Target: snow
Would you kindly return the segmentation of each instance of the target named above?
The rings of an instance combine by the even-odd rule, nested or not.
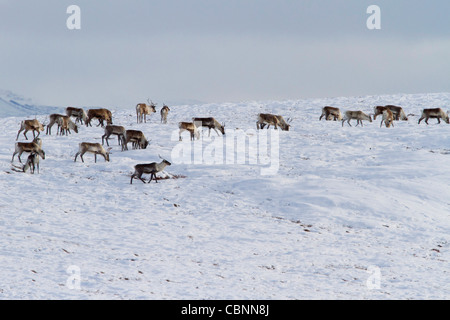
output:
[[[47,159],[41,161],[40,175],[12,171],[11,162],[16,135],[23,117],[0,118],[0,187],[0,235],[0,299],[360,299],[450,299],[449,243],[450,239],[450,191],[448,184],[450,173],[450,126],[445,123],[416,124],[422,108],[441,107],[448,111],[450,93],[435,93],[274,101],[254,101],[171,106],[167,125],[160,124],[158,112],[148,123],[136,124],[135,110],[113,110],[114,123],[133,129],[142,130],[151,141],[147,150],[121,151],[116,139],[111,139],[111,162],[85,154],[85,163],[73,161],[80,142],[101,142],[103,128],[82,126],[78,134],[62,136],[40,134]],[[183,142],[178,141],[177,122],[190,120],[193,116],[213,116],[226,123],[227,137],[264,138],[275,143],[269,147],[280,158],[270,159],[272,153],[263,155],[254,163],[248,157],[261,146],[235,144],[228,138],[223,154],[208,153],[223,142],[214,131],[203,130],[203,140],[190,142],[187,132],[183,134]],[[346,110],[361,110],[371,114],[374,105],[400,104],[410,116],[409,121],[395,122],[395,128],[380,128],[380,118],[361,127],[342,127],[340,122],[318,121],[323,106],[330,105]],[[159,154],[173,163],[158,176],[168,178],[147,185],[136,179],[130,186],[130,177],[136,164],[160,161]],[[256,115],[260,112],[269,112],[293,118],[290,132],[256,131]],[[199,152],[193,158],[180,156],[179,151]],[[245,163],[236,161],[241,154],[235,150],[245,150]],[[278,170],[262,175],[271,163]],[[228,158],[227,150],[234,150],[236,158]],[[44,122],[46,115],[36,117]]]

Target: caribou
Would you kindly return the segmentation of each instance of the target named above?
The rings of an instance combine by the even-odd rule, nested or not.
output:
[[[45,153],[42,149],[42,141],[40,138],[36,138],[32,141],[34,142],[26,143],[20,142],[16,143],[15,148],[15,150],[13,154],[11,162],[15,161],[14,160],[15,155],[17,154],[19,159],[20,163],[22,163],[21,159],[21,155],[25,152],[32,154],[36,154],[44,159],[45,159]]]
[[[170,166],[171,164],[170,162],[164,159],[159,163],[155,162],[148,164],[139,164],[134,167],[135,171],[132,175],[131,177],[130,184],[132,184],[134,178],[137,178],[141,180],[144,184],[146,183],[144,179],[142,177],[143,174],[150,174],[150,178],[148,182],[149,183],[151,182],[154,177],[155,182],[157,183],[156,173],[158,173],[164,170],[166,166]]]
[[[383,122],[388,129],[392,124],[392,127],[394,127],[394,116],[392,111],[388,108],[387,108],[383,111],[382,116],[382,120],[380,124],[380,128],[381,128],[383,124]]]
[[[132,148],[135,149],[146,149],[150,142],[151,141],[147,140],[143,132],[138,130],[126,130],[125,135],[125,139],[123,143],[122,144],[122,151],[127,150],[128,150],[128,146],[127,148],[128,143],[132,142]]]
[[[111,125],[107,125],[105,128],[104,134],[102,137],[102,145],[104,145],[105,139],[107,144],[109,147],[109,143],[108,140],[111,135],[117,135],[118,137],[118,144],[120,145],[124,143],[125,142],[126,130],[123,126]]]
[[[342,119],[343,118],[339,108],[327,106],[326,106],[322,108],[322,113],[319,119],[319,121],[322,120],[323,117],[325,117],[326,121],[328,121],[332,120],[337,121],[337,120],[341,121]]]
[[[398,121],[400,120],[404,121],[408,121],[408,118],[402,107],[397,106],[393,105],[387,105],[386,107],[393,112],[394,120]]]
[[[91,122],[94,118],[98,119],[99,123],[97,126],[100,126],[104,127],[104,121],[106,121],[106,123],[110,125],[113,124],[112,119],[112,114],[110,110],[102,108],[98,109],[92,109],[88,110],[87,119],[85,122],[86,126],[92,126]]]
[[[213,117],[199,118],[194,117],[193,119],[192,117],[193,122],[197,128],[203,127],[207,127],[209,130],[208,138],[210,136],[211,128],[212,130],[213,128],[219,137],[219,130],[224,136],[225,134],[225,123],[221,124],[214,118]]]
[[[388,105],[384,106],[378,106],[374,107],[374,121],[378,115],[382,115],[384,110],[389,109],[393,114],[394,120],[399,121],[399,120],[408,121],[408,118],[404,111],[402,107],[391,105]]]
[[[343,119],[342,120],[342,126],[344,126],[344,122],[347,121],[348,125],[351,126],[350,121],[350,120],[355,119],[357,120],[357,125],[355,126],[358,126],[358,124],[362,124],[360,125],[363,126],[363,120],[372,122],[372,119],[370,115],[366,115],[364,112],[360,111],[346,111]]]
[[[50,121],[48,125],[47,124],[47,129],[46,134],[50,134],[51,136],[51,129],[55,123],[58,125],[58,129],[57,134],[61,134],[62,135],[66,134],[71,133],[70,130],[74,130],[77,134],[78,132],[78,126],[71,120],[69,116],[65,115],[57,114],[51,114],[50,117]]]
[[[149,115],[149,116],[154,113],[156,113],[156,105],[158,105],[154,103],[148,99],[147,98],[148,105],[144,103],[140,103],[136,105],[137,123],[141,123],[144,121],[146,124],[146,116]]]
[[[44,125],[39,122],[39,121],[35,119],[33,120],[25,120],[21,122],[21,127],[17,134],[16,141],[17,141],[21,132],[24,131],[24,135],[27,141],[28,139],[26,135],[26,134],[29,130],[33,132],[33,137],[34,139],[38,137],[39,137],[41,131],[44,131],[45,129]],[[39,132],[38,133],[37,136],[35,135],[35,131]]]
[[[58,126],[58,131],[56,132],[59,132],[60,124],[61,120],[60,120],[63,115],[57,114],[52,114],[49,116],[50,120],[49,125],[48,123],[46,132],[47,136],[49,133],[51,136],[51,130],[54,124],[57,124]]]
[[[30,168],[30,173],[33,174],[35,173],[37,167],[37,172],[39,175],[40,168],[40,164],[39,158],[40,158],[39,154],[33,152],[29,155],[25,164],[22,169],[25,174]]]
[[[441,119],[445,121],[448,125],[449,123],[449,117],[448,112],[446,113],[440,108],[434,108],[430,109],[423,109],[422,114],[418,122],[418,125],[425,118],[425,122],[428,126],[428,120],[431,118],[436,118],[439,124]]]
[[[166,124],[167,122],[167,117],[170,110],[170,108],[166,105],[164,104],[160,112],[161,118],[161,123]]]
[[[181,122],[178,124],[179,130],[179,141],[183,141],[182,140],[181,134],[185,131],[189,131],[191,141],[195,140],[194,139],[194,136],[198,141],[200,138],[200,134],[197,128],[195,123],[191,122]]]
[[[111,148],[108,148],[108,150],[105,150],[103,146],[101,144],[97,143],[91,143],[83,142],[79,144],[79,150],[76,154],[75,157],[74,162],[76,162],[78,156],[80,156],[82,160],[83,164],[84,162],[83,154],[88,153],[93,153],[95,157],[95,164],[97,161],[97,155],[102,155],[104,158],[106,163],[110,161],[110,152]]]
[[[85,110],[81,108],[67,107],[66,110],[66,115],[70,117],[74,117],[76,118],[75,123],[79,123],[84,124],[86,121],[88,117],[86,112]]]
[[[71,134],[71,131],[69,130],[74,130],[76,134],[77,132],[78,134],[78,126],[72,121],[70,117],[66,116],[62,116],[60,120],[60,135],[66,135]]]
[[[290,122],[293,120],[290,118],[288,118],[287,123],[281,115],[266,114],[260,113],[258,116],[258,120],[256,124],[258,130],[260,129],[264,129],[265,126],[268,125],[267,129],[269,129],[270,125],[273,125],[276,130],[279,126],[283,131],[289,131],[290,127]]]

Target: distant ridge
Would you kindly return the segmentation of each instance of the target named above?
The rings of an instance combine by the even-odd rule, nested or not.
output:
[[[21,116],[28,117],[59,112],[62,112],[64,108],[60,107],[48,106],[37,105],[31,100],[7,90],[0,90],[0,117],[16,117]]]

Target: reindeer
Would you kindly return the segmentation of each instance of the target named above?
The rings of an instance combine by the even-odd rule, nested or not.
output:
[[[142,131],[136,130],[126,130],[124,143],[122,145],[122,151],[127,150],[129,150],[127,146],[129,142],[132,142],[132,148],[135,149],[146,149],[150,142],[148,141]]]
[[[207,127],[209,130],[208,138],[210,136],[211,128],[212,130],[213,128],[219,137],[219,130],[224,136],[225,134],[225,123],[221,124],[214,118],[212,117],[208,117],[204,118],[192,118],[193,122],[197,128],[203,127]]]
[[[17,141],[21,132],[24,131],[24,135],[27,141],[28,139],[26,135],[26,134],[29,130],[33,132],[33,137],[34,139],[40,136],[40,132],[45,130],[44,125],[39,122],[39,121],[35,119],[33,120],[25,120],[21,122],[21,127],[17,134],[16,141]],[[35,131],[39,132],[38,133],[37,136],[35,135]]]
[[[190,133],[190,138],[192,142],[194,140],[194,136],[198,141],[200,138],[200,134],[195,124],[196,123],[188,122],[181,122],[178,124],[179,128],[179,141],[182,141],[182,137],[181,136],[182,132],[187,131],[191,132]]]
[[[85,110],[81,108],[67,107],[66,110],[66,115],[70,117],[72,117],[72,116],[76,118],[75,123],[81,122],[80,123],[82,124],[86,122],[88,117],[87,118],[87,114]]]
[[[21,159],[21,155],[25,152],[30,153],[30,154],[34,153],[41,157],[45,160],[45,153],[42,149],[42,141],[40,138],[36,138],[30,143],[24,143],[20,142],[16,143],[15,147],[15,151],[13,154],[11,162],[15,161],[14,160],[15,155],[18,154],[18,158],[20,162],[21,163],[22,163]]]
[[[366,115],[364,112],[360,111],[347,111],[346,110],[345,115],[342,121],[342,126],[344,126],[344,123],[346,120],[350,127],[351,126],[350,121],[350,120],[355,119],[357,120],[357,127],[360,123],[362,127],[363,125],[363,120],[372,122],[372,120],[371,115]]]
[[[322,108],[322,113],[319,119],[320,122],[324,116],[327,122],[328,121],[332,120],[337,121],[337,120],[341,121],[342,119],[343,118],[339,108],[332,107],[328,106],[326,106]]]
[[[105,162],[109,162],[110,160],[110,150],[113,148],[108,148],[108,150],[105,150],[101,144],[97,143],[89,143],[83,142],[79,144],[79,151],[76,153],[74,161],[75,163],[79,154],[81,158],[83,163],[84,163],[83,155],[88,152],[89,153],[93,153],[95,157],[95,164],[97,161],[97,156],[98,154],[103,156],[105,160]]]
[[[391,105],[387,105],[386,107],[390,110],[391,110],[394,116],[394,120],[398,121],[400,120],[404,121],[408,121],[408,118],[402,107]]]
[[[383,113],[387,108],[387,106],[376,106],[375,105],[374,110],[373,120],[376,120],[376,118],[378,115],[382,115]]]
[[[425,118],[425,122],[428,126],[428,120],[431,118],[436,118],[438,122],[439,125],[440,123],[440,119],[443,119],[448,125],[449,123],[449,117],[448,112],[446,113],[440,108],[434,108],[430,109],[424,109],[420,118],[418,122],[418,125]]]
[[[164,170],[166,166],[170,166],[171,164],[170,162],[166,160],[161,158],[163,160],[159,163],[155,162],[148,164],[139,164],[134,167],[135,171],[131,177],[130,184],[132,184],[134,178],[137,178],[141,180],[145,185],[145,181],[142,177],[143,174],[150,174],[150,178],[148,182],[149,183],[151,182],[154,177],[155,182],[157,183],[156,173],[158,173]]]
[[[383,111],[382,116],[382,120],[380,124],[380,129],[382,126],[384,121],[385,126],[388,128],[392,125],[393,128],[394,126],[394,116],[392,111],[388,108],[387,108]]]
[[[166,124],[167,122],[167,117],[170,110],[170,108],[166,105],[164,104],[160,112],[161,118],[161,123],[162,123]]]
[[[66,135],[71,134],[70,130],[74,130],[76,134],[77,132],[78,134],[78,126],[73,122],[69,116],[62,116],[60,119],[60,135]]]
[[[258,115],[258,120],[256,124],[257,126],[257,130],[262,129],[268,124],[274,125],[275,129],[277,129],[279,124],[279,120],[278,119],[275,115],[269,114],[262,114],[262,113]]]
[[[276,115],[277,119],[279,120],[280,126],[281,127],[283,131],[289,131],[290,129],[290,123],[292,122],[292,118],[288,118],[286,122],[283,117],[280,115]],[[271,125],[268,125],[268,129],[270,126]]]
[[[71,120],[69,116],[65,115],[57,114],[51,114],[50,117],[50,121],[48,125],[47,124],[47,129],[46,134],[50,134],[51,136],[51,129],[55,123],[58,125],[58,129],[57,134],[62,134],[60,135],[71,133],[70,130],[74,130],[77,134],[78,132],[78,126]]]
[[[49,133],[51,136],[51,130],[55,123],[56,124],[58,125],[58,129],[57,134],[58,134],[60,127],[61,122],[61,118],[64,116],[60,114],[52,114],[49,116],[50,120],[49,125],[48,123],[46,132],[47,136]]]
[[[39,174],[40,169],[39,162],[39,154],[33,152],[29,155],[26,163],[23,167],[23,172],[25,173],[30,169],[31,174],[34,174],[37,167],[37,173]]]
[[[374,121],[378,115],[382,115],[384,110],[388,109],[393,113],[394,119],[394,120],[398,121],[400,120],[407,121],[408,119],[402,107],[400,107],[392,105],[388,105],[384,106],[378,106],[374,107]]]
[[[107,144],[109,147],[109,143],[108,140],[111,135],[117,135],[118,137],[118,144],[120,145],[124,143],[125,143],[126,130],[123,126],[111,125],[107,125],[105,128],[105,133],[102,137],[102,145],[104,145],[104,143],[105,139]]]
[[[92,109],[88,110],[87,119],[85,122],[86,126],[92,126],[91,122],[94,118],[98,119],[99,123],[100,124],[96,126],[100,126],[104,127],[104,121],[106,121],[109,125],[113,124],[112,119],[112,112],[107,109],[102,108],[98,109]]]
[[[141,123],[144,121],[146,124],[146,117],[147,115],[151,115],[152,113],[156,113],[156,105],[158,105],[154,103],[148,99],[147,98],[148,105],[144,103],[140,103],[136,105],[137,123]]]
[[[269,129],[270,125],[274,126],[277,131],[278,127],[279,127],[284,131],[289,131],[290,127],[290,123],[293,119],[289,118],[287,123],[281,115],[265,114],[262,113],[258,115],[258,120],[256,124],[258,130],[260,129],[264,129],[265,126],[268,125],[267,129]]]

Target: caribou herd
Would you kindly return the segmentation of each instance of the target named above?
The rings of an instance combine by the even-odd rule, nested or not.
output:
[[[389,128],[394,126],[394,121],[408,121],[409,119],[402,107],[391,105],[384,106],[375,106],[372,113],[368,115],[362,111],[344,111],[344,117],[338,108],[327,106],[322,108],[322,113],[318,120],[324,118],[328,121],[342,121],[342,127],[347,122],[351,127],[350,120],[357,120],[357,127],[359,124],[363,126],[363,121],[367,121],[372,122],[372,116],[375,121],[377,116],[381,115],[382,117],[380,128],[384,125]],[[439,124],[441,119],[449,125],[449,114],[440,108],[432,108],[430,109],[423,109],[420,119],[418,121],[419,125],[424,118],[427,125],[430,118],[436,118]]]
[[[45,159],[45,153],[42,147],[42,140],[39,136],[45,129],[47,135],[52,135],[52,126],[57,125],[56,135],[67,135],[79,132],[79,126],[91,126],[94,119],[98,121],[97,126],[102,126],[104,130],[101,143],[84,142],[80,143],[74,161],[75,163],[79,156],[84,163],[83,156],[87,153],[93,154],[95,163],[98,155],[102,155],[106,163],[110,161],[110,151],[109,140],[112,135],[117,136],[118,144],[124,152],[128,150],[128,144],[132,142],[132,150],[145,149],[151,144],[142,131],[138,130],[128,130],[123,126],[113,124],[113,116],[110,110],[103,108],[85,110],[81,108],[67,107],[65,115],[59,114],[51,114],[47,123],[41,123],[36,119],[22,121],[16,138],[16,142],[21,134],[28,140],[27,132],[31,131],[33,135],[33,142],[17,142],[11,161],[13,163],[16,156],[23,167],[14,166],[22,172],[29,170],[34,174],[36,167],[39,174],[39,159]],[[319,120],[334,121],[342,121],[342,128],[346,122],[351,127],[350,120],[356,120],[356,126],[363,125],[363,121],[372,121],[381,116],[380,127],[384,126],[388,128],[394,127],[394,121],[409,121],[408,117],[402,107],[391,105],[375,106],[372,113],[367,114],[360,110],[349,110],[342,112],[339,108],[328,106],[323,107]],[[178,122],[179,140],[182,141],[182,133],[185,131],[189,132],[191,142],[200,139],[200,127],[208,128],[208,137],[213,129],[218,136],[225,135],[225,123],[221,123],[213,117],[195,117],[188,121]],[[275,130],[290,131],[292,118],[285,119],[280,115],[265,113],[259,113],[256,117],[256,130],[269,129],[271,125]],[[163,161],[146,164],[138,164],[134,167],[135,171],[131,176],[130,185],[136,178],[146,184],[143,174],[150,174],[149,184],[153,179],[157,182],[156,174],[164,170],[166,166],[171,166],[170,162],[160,156]],[[136,120],[137,124],[147,123],[147,117],[155,113],[157,104],[147,98],[147,103],[140,103],[136,105]],[[449,124],[449,114],[440,108],[424,109],[418,121],[419,125],[423,119],[428,126],[428,119],[437,119],[438,124],[442,120]],[[161,117],[160,124],[167,124],[168,115],[171,109],[164,103],[159,113]],[[26,163],[22,163],[21,157],[23,153],[29,153]]]

